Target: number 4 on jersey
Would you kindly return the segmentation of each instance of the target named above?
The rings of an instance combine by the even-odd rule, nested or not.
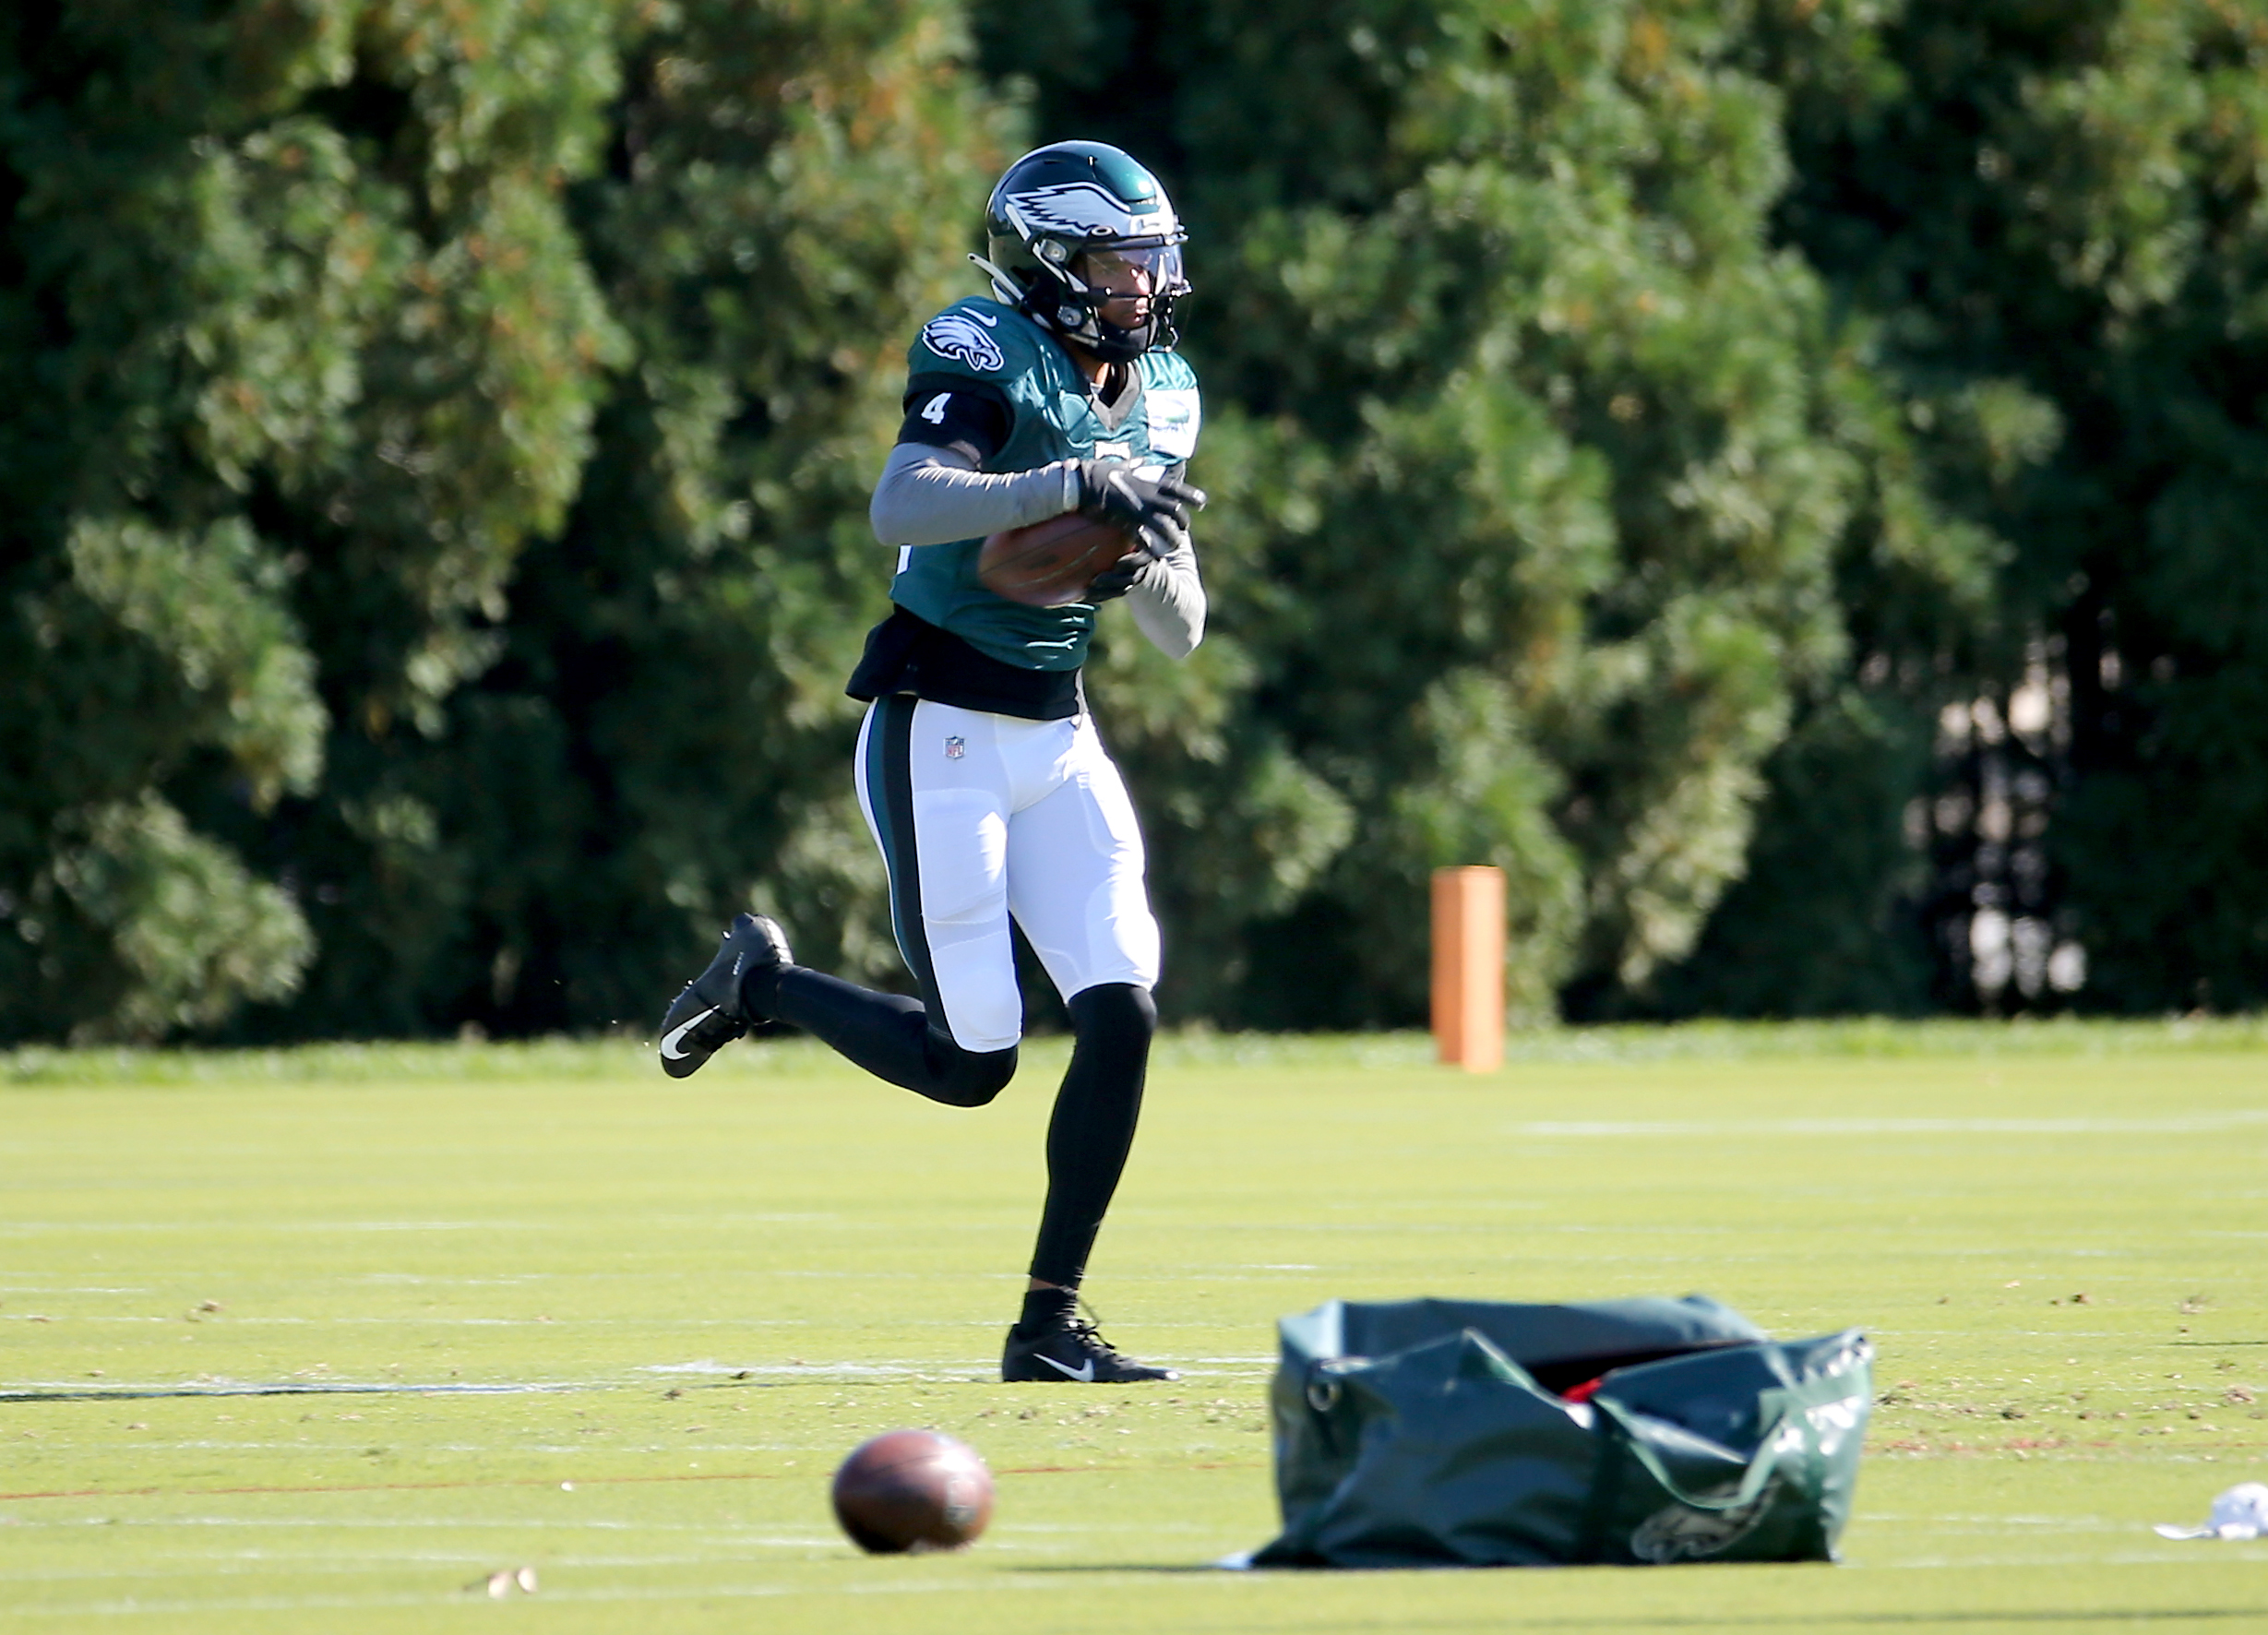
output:
[[[920,413],[919,418],[933,424],[941,426],[944,423],[946,409],[951,394],[940,393],[932,399]]]

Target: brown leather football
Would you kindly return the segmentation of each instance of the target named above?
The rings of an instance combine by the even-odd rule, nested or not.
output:
[[[1129,536],[1115,525],[1072,511],[1037,523],[993,534],[983,541],[976,571],[984,587],[1008,600],[1031,606],[1054,607],[1081,601],[1095,576],[1123,560],[1135,548]]]
[[[834,1478],[831,1496],[837,1518],[853,1541],[869,1554],[962,1548],[982,1533],[991,1514],[994,1494],[992,1476],[982,1457],[967,1445],[941,1433],[919,1428],[889,1432],[864,1442],[844,1460]]]

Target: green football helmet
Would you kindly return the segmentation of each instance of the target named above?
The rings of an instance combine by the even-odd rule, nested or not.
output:
[[[1163,187],[1148,170],[1115,146],[1069,140],[1040,148],[1014,161],[993,190],[986,210],[987,256],[971,257],[991,276],[996,298],[1026,313],[1043,328],[1107,361],[1127,362],[1155,345],[1174,345],[1173,304],[1188,292],[1180,247],[1188,236]],[[1128,269],[1146,281],[1150,304],[1147,318],[1130,328],[1109,321],[1101,311],[1104,304],[1125,297]],[[1120,281],[1115,289],[1096,281],[1104,257]]]

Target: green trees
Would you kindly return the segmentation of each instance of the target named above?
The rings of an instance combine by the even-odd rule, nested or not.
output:
[[[863,519],[915,321],[976,279],[961,261],[986,185],[1022,143],[1077,134],[1120,141],[1160,169],[1194,229],[1186,347],[1206,380],[1212,637],[1188,665],[1168,664],[1107,611],[1093,693],[1143,803],[1171,949],[1166,1010],[1231,1025],[1363,1026],[1421,1014],[1424,876],[1438,863],[1497,861],[1513,878],[1515,1001],[1524,1016],[2257,1004],[2268,988],[2267,579],[2249,523],[2263,509],[2268,21],[2226,0],[1858,4],[1858,0],[1321,0],[1295,13],[1245,0],[32,0],[0,19],[0,353],[16,380],[0,436],[0,1037],[257,1036],[640,1025],[722,918],[753,898],[784,912],[812,961],[876,980],[894,974],[876,862],[848,794],[845,675],[889,569]]]
[[[942,5],[618,6],[597,0],[449,7],[310,0],[286,6],[26,6],[5,24],[0,149],[14,204],[0,336],[17,379],[37,383],[0,424],[11,537],[0,668],[0,1035],[147,1036],[219,1023],[248,999],[289,1002],[239,1021],[255,1033],[417,1032],[475,1019],[518,1027],[587,1026],[636,1008],[757,877],[830,910],[853,966],[874,963],[874,873],[837,789],[850,708],[839,683],[885,575],[859,519],[864,482],[888,440],[904,330],[955,247],[970,184],[1001,150],[955,66],[956,16]]]
[[[865,629],[883,615],[893,557],[873,541],[865,502],[899,422],[904,349],[921,318],[965,285],[973,183],[1012,158],[994,113],[961,72],[958,19],[949,6],[874,0],[814,6],[697,0],[625,16],[616,45],[624,69],[603,168],[569,191],[581,251],[624,337],[576,501],[556,537],[527,554],[512,590],[498,662],[453,700],[447,731],[416,773],[436,816],[436,847],[467,879],[444,963],[420,962],[422,1020],[529,1031],[651,1021],[725,921],[753,900],[787,914],[805,959],[854,976],[895,974],[878,863],[851,796],[848,765],[860,707],[842,693]],[[379,981],[387,954],[372,948],[352,982]]]
[[[248,522],[252,467],[267,461],[302,472],[331,457],[354,368],[352,341],[382,234],[356,204],[340,145],[281,119],[295,101],[334,73],[347,48],[338,17],[301,12],[266,19],[27,6],[0,24],[0,151],[11,226],[0,256],[0,352],[17,387],[0,426],[0,490],[7,520],[0,680],[0,1031],[15,1036],[78,1031],[150,1033],[217,1021],[246,996],[287,993],[313,951],[306,926],[289,898],[185,816],[184,806],[216,799],[263,809],[319,776],[324,725],[312,653],[290,603],[286,550]]]
[[[2254,7],[2217,4],[1962,5],[1910,0],[1878,26],[1844,30],[1825,52],[1790,6],[1774,40],[1790,90],[1788,125],[1797,180],[1781,207],[1781,227],[1879,338],[1877,372],[1902,402],[1931,489],[1951,513],[2002,541],[1991,616],[1888,625],[1854,655],[1878,699],[1909,722],[1960,704],[1939,734],[1944,775],[1882,790],[1865,823],[1879,833],[1900,801],[1928,815],[1943,970],[1939,1002],[2053,1003],[2087,971],[2082,1003],[2122,1008],[2256,1006],[2268,992],[2268,878],[2254,838],[2268,817],[2268,739],[2261,709],[2268,592],[2256,538],[2268,452],[2263,437],[2263,160],[2268,157],[2268,20]],[[1787,903],[1807,876],[1798,867],[1751,906]],[[1886,603],[1859,587],[1844,600],[1861,621]],[[1916,853],[1875,873],[1878,896]]]
[[[596,165],[607,133],[603,113],[616,87],[609,7],[589,3],[528,7],[495,1],[445,11],[386,4],[351,8],[351,52],[296,113],[303,126],[339,155],[374,224],[368,318],[357,331],[330,459],[308,472],[258,471],[252,491],[262,527],[303,554],[293,598],[316,642],[332,728],[321,786],[233,830],[297,891],[323,951],[280,1026],[289,1033],[415,1031],[436,1020],[418,997],[454,952],[464,900],[488,865],[445,819],[427,778],[436,746],[448,742],[452,697],[497,658],[508,589],[529,543],[557,529],[579,482],[606,367],[624,344],[580,257],[563,205],[566,180]]]
[[[1037,80],[1042,135],[1103,127],[1159,162],[1186,202],[1199,247],[1189,345],[1224,411],[1201,474],[1224,497],[1205,520],[1221,636],[1238,665],[1210,767],[1176,745],[1143,748],[1145,794],[1188,827],[1158,847],[1180,927],[1168,997],[1189,1009],[1280,1026],[1415,1020],[1423,1002],[1423,878],[1438,864],[1492,860],[1512,877],[1515,1002],[1528,1015],[1611,1008],[1687,951],[1744,860],[1763,758],[1782,741],[1796,692],[1838,672],[1846,642],[1834,565],[1845,546],[1936,585],[1974,567],[1931,535],[1872,384],[1832,328],[1817,280],[1769,240],[1769,212],[1788,180],[1775,91],[1741,64],[1750,42],[1721,8],[1625,5],[1425,6],[1349,0],[1291,16],[1263,6],[1166,5],[1124,33],[1073,7],[1050,33],[1095,42],[1068,60],[993,12],[993,66]],[[1296,879],[1219,841],[1233,810],[1309,872]]]
[[[305,908],[351,877],[341,908],[380,929],[427,911],[406,860],[432,817],[384,772],[389,741],[439,732],[443,699],[492,658],[504,587],[524,540],[556,524],[579,475],[600,362],[616,343],[560,214],[561,175],[590,164],[613,74],[599,6],[426,7],[306,0],[288,5],[20,6],[6,26],[5,163],[14,208],[0,343],[20,382],[0,436],[10,532],[3,860],[8,936],[0,936],[0,1026],[11,1032],[145,1035],[218,1022],[243,1001],[292,995],[316,949]]]

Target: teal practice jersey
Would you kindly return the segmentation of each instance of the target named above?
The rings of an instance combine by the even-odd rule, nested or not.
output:
[[[1013,420],[1005,443],[981,468],[993,473],[1029,471],[1066,459],[1117,456],[1139,467],[1179,467],[1193,452],[1202,418],[1196,376],[1178,352],[1153,348],[1135,360],[1137,388],[1104,410],[1092,400],[1085,376],[1060,344],[1023,314],[990,299],[973,297],[955,303],[926,324],[909,351],[909,379],[949,393],[955,379],[985,384],[1005,397]],[[975,576],[981,541],[903,547],[889,594],[895,603],[997,660],[1026,669],[1068,671],[1082,663],[1095,624],[1095,607],[1085,603],[1040,609],[1011,603],[984,589]]]

